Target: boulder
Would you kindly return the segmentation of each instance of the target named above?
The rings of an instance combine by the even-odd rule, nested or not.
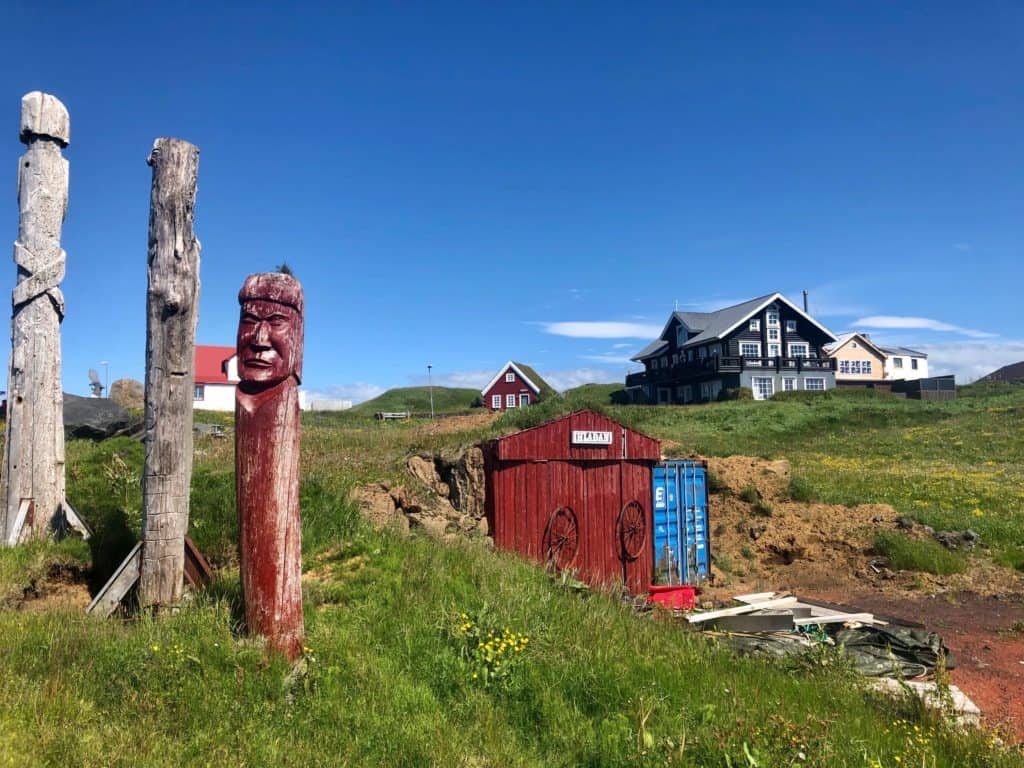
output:
[[[443,478],[450,490],[448,495],[453,506],[464,514],[477,520],[485,516],[485,482],[483,453],[477,446],[468,449],[455,460],[446,464],[443,473]]]
[[[133,416],[111,399],[82,397],[64,393],[63,420],[66,439],[82,439],[101,440],[120,435],[141,437],[143,430],[143,421],[141,416]]]
[[[393,527],[406,533],[409,529],[409,522],[400,507],[396,507],[393,493],[386,484],[373,484],[354,488],[350,495],[360,508],[364,516],[377,528]]]
[[[116,379],[110,386],[109,398],[122,407],[129,410],[144,408],[144,387],[142,383],[136,380],[128,378]]]

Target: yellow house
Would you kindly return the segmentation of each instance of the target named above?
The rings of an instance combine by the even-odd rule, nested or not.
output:
[[[886,355],[884,351],[871,342],[867,336],[859,333],[848,333],[838,337],[836,342],[825,347],[826,355],[837,360],[836,369],[836,386],[863,386],[875,382],[880,382],[886,379],[885,367]]]

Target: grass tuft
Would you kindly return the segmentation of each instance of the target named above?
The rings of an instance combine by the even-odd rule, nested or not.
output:
[[[940,575],[947,575],[963,572],[966,568],[966,562],[964,558],[950,551],[934,540],[928,539],[912,539],[900,533],[888,531],[877,533],[874,542],[874,552],[888,559],[892,569],[924,572]]]

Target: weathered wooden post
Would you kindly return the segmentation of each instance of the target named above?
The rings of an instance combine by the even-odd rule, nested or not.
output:
[[[5,451],[3,470],[3,544],[14,545],[20,540],[45,537],[61,523],[65,494],[63,412],[61,373],[60,325],[64,316],[64,300],[59,285],[64,276],[66,255],[59,243],[67,207],[69,166],[61,151],[69,142],[69,116],[66,107],[54,96],[37,91],[26,94],[21,101],[20,139],[28,148],[20,160],[18,181],[19,233],[13,249],[18,275],[13,295],[12,330]]]
[[[241,579],[248,632],[267,636],[269,645],[294,660],[301,654],[304,631],[301,589],[301,548],[299,494],[299,439],[300,435],[298,386],[301,380],[303,341],[303,289],[297,280],[284,273],[250,274],[238,295],[241,307],[237,341],[239,383],[236,393],[236,491],[240,530]]]
[[[153,168],[149,228],[146,373],[145,390],[145,459],[143,479],[143,530],[138,594],[140,607],[174,607],[182,598],[193,447],[192,411],[194,392],[194,347],[198,313],[200,244],[193,231],[199,148],[180,139],[160,138],[155,143],[147,163]]]

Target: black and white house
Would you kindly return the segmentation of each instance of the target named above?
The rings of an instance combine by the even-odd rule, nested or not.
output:
[[[767,399],[777,392],[798,390],[819,391],[835,388],[836,361],[825,354],[823,346],[836,341],[836,337],[824,326],[781,294],[777,292],[713,312],[676,311],[671,314],[659,338],[630,359],[644,366],[644,371],[627,375],[626,388],[633,402],[675,404],[715,401],[722,390],[744,387],[752,389],[755,399]]]

